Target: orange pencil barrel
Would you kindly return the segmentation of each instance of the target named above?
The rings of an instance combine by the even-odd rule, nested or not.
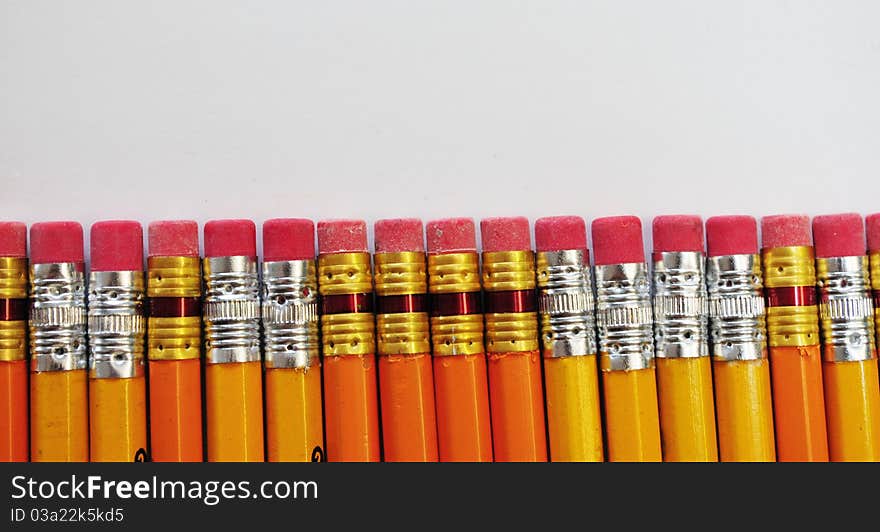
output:
[[[3,434],[0,440],[0,462],[28,462],[28,426],[27,405],[28,383],[27,366],[25,360],[0,361],[0,405],[0,426],[3,430]]]
[[[434,356],[433,360],[438,426],[439,457],[441,462],[491,462],[493,458],[486,358],[485,354],[481,352],[476,354],[461,354],[454,356]],[[482,316],[477,314],[481,321],[479,326],[482,331]]]
[[[27,260],[25,256],[25,224],[13,223],[1,223],[0,227],[3,237],[2,248],[16,249],[0,249],[0,253],[8,253],[22,256],[0,256],[0,462],[26,462],[28,458],[28,377],[26,356],[27,352]],[[11,233],[13,242],[5,243],[7,233]]]

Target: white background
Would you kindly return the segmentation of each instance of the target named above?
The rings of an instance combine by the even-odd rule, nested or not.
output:
[[[640,214],[648,230],[652,215],[667,213],[730,214],[880,212],[880,1],[858,1],[472,1],[114,1],[0,1],[0,219],[92,221],[120,217],[135,219],[249,217],[258,222],[271,217],[418,217],[579,214],[587,218],[618,214]]]

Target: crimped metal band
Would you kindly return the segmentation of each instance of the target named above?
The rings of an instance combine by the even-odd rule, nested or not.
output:
[[[90,272],[89,281],[88,329],[89,333],[89,365],[91,378],[133,378],[143,374],[143,363],[146,323],[143,306],[145,295],[144,273],[140,271]]]
[[[600,358],[600,366],[603,371],[634,370],[652,368],[654,364],[653,321],[647,266],[644,262],[612,265],[598,265],[594,268],[597,294],[596,303],[596,320]]]
[[[479,257],[476,252],[462,252],[458,253],[438,254],[429,255],[427,259],[429,287],[429,292],[433,294],[477,292],[481,290],[480,278]]]
[[[709,312],[713,354],[717,360],[730,361],[759,360],[767,357],[763,287],[760,259],[758,255],[742,254],[710,257],[707,262],[707,282],[709,301]]]
[[[30,278],[31,294],[31,303],[29,317],[31,360],[31,371],[41,372],[45,371],[82,370],[88,367],[88,354],[86,336],[86,303],[84,266],[80,263],[49,263],[32,265]]]
[[[824,346],[823,355],[826,361],[840,362],[869,360],[877,357],[875,350],[873,302],[871,296],[868,263],[867,256],[852,256],[848,257],[826,258],[817,259],[817,283],[820,293],[819,313],[822,329]]]
[[[316,267],[314,259],[290,261],[264,262],[262,266],[262,315],[264,334],[265,367],[269,369],[274,368],[287,368],[306,369],[317,362],[319,356],[318,313]]]
[[[246,256],[231,256],[229,257],[211,257],[203,259],[203,272],[205,283],[205,301],[203,307],[203,323],[205,334],[206,363],[236,363],[260,361],[260,315],[259,284],[255,258]]]
[[[28,259],[21,257],[0,257],[0,299],[22,299],[27,297],[27,285]]]
[[[592,287],[592,278],[584,250],[563,250],[550,252],[539,252],[536,257],[537,273],[537,284],[539,288],[539,310],[544,357],[557,357],[595,355],[597,351],[595,328],[595,306]]]
[[[653,302],[655,333],[655,356],[659,358],[694,358],[709,355],[708,342],[708,308],[705,284],[705,260],[702,252],[663,252],[655,254],[653,276],[655,293]]]
[[[875,329],[875,334],[877,338],[875,345],[880,345],[880,251],[874,251],[869,255],[870,273],[872,285],[874,301]]]

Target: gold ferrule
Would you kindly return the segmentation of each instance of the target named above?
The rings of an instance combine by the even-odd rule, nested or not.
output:
[[[771,347],[790,347],[820,345],[819,322],[817,306],[785,306],[783,307],[767,307],[766,312],[768,342]]]
[[[172,256],[148,257],[147,288],[147,297],[199,297],[201,293],[201,262],[198,257]]]
[[[816,276],[814,250],[812,246],[789,246],[762,250],[762,261],[764,273],[764,287],[769,288],[807,286],[811,287],[816,285]]]
[[[22,299],[27,297],[27,285],[28,279],[27,275],[28,263],[26,258],[16,257],[0,257],[0,299]]]
[[[26,348],[26,321],[22,320],[17,320],[13,321],[0,321],[0,361],[8,362],[22,360],[26,358],[27,349]]]
[[[373,290],[370,254],[366,252],[352,252],[350,253],[340,253],[321,255],[318,259],[318,273],[319,293],[324,296],[331,295],[369,293]]]
[[[375,267],[375,293],[379,296],[417,294],[423,294],[427,292],[427,279],[425,261],[425,254],[421,252],[399,252],[397,253],[378,253],[374,255]]]
[[[484,326],[482,314],[471,314],[467,315],[437,316],[430,318],[433,346],[433,352],[434,356],[469,355],[483,353],[485,349],[483,343],[483,330]]]
[[[479,257],[476,252],[462,252],[445,254],[429,255],[427,260],[428,266],[429,289],[431,293],[452,293],[475,292],[481,291],[479,263]]]
[[[872,295],[880,293],[880,251],[870,253],[869,258],[869,267],[871,279]],[[877,305],[877,298],[875,297],[874,315],[875,321],[875,333],[878,339],[877,345],[880,345],[880,305]]]
[[[535,266],[534,253],[530,251],[504,251],[502,252],[484,252],[482,276],[483,286],[486,291],[500,291],[529,290],[535,288]]]
[[[161,317],[149,318],[148,323],[147,335],[148,359],[153,360],[179,360],[196,359],[200,357],[201,317]]]
[[[424,252],[395,252],[374,254],[375,270],[375,291],[377,296],[390,296],[423,294],[427,293],[427,278]],[[377,351],[379,355],[394,355],[430,353],[430,335],[427,311],[376,315]]]
[[[816,283],[816,277],[814,248],[810,246],[788,246],[762,250],[762,259],[765,288],[814,287]],[[810,306],[783,306],[767,307],[766,312],[768,342],[771,347],[791,347],[816,345],[820,344],[818,309],[814,304]]]
[[[379,355],[428,354],[431,349],[428,317],[426,312],[412,313],[376,314],[376,326],[378,338],[377,351]]]
[[[363,355],[374,353],[375,344],[374,325],[374,318],[372,313],[343,313],[341,314],[330,314],[321,316],[323,353],[326,356]]]
[[[539,350],[537,312],[524,312],[522,313],[491,313],[485,314],[485,323],[487,343],[487,351],[491,353],[524,352]]]

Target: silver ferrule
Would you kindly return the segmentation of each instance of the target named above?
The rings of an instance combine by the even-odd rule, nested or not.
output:
[[[874,346],[874,326],[873,303],[871,297],[868,265],[866,256],[850,256],[817,260],[817,284],[820,296],[819,309],[824,346],[823,355],[826,361],[836,362],[859,361],[869,360],[876,357]]]
[[[48,263],[44,264],[32,264],[30,270],[30,300],[29,323],[30,333],[31,371],[37,372],[50,371],[83,370],[88,367],[88,355],[86,337],[86,312],[85,277],[82,263]]]
[[[90,378],[131,378],[143,375],[146,321],[143,306],[145,295],[144,275],[142,271],[120,271],[96,272],[92,271],[89,278],[88,319]]]
[[[319,356],[317,286],[315,260],[289,261],[265,262],[262,266],[262,316],[264,335],[265,368],[269,369],[274,368],[284,368],[307,369],[317,362]]]
[[[557,357],[595,355],[597,351],[595,328],[595,307],[590,269],[583,250],[564,250],[537,253],[538,276],[537,283],[539,291],[539,309],[544,357]]]
[[[600,360],[600,366],[603,371],[634,370],[652,368],[654,364],[653,323],[647,265],[643,263],[595,266],[596,290],[596,321],[598,333]]]
[[[709,312],[713,354],[717,360],[730,361],[759,360],[767,357],[765,321],[765,308],[760,256],[751,254],[710,257],[707,262],[707,282],[709,301]]]
[[[705,261],[702,252],[663,252],[655,254],[653,275],[654,287],[653,309],[654,313],[655,356],[659,358],[694,358],[709,355],[708,344],[708,307],[705,283]]]
[[[205,335],[206,362],[210,364],[217,363],[232,363],[255,362],[261,360],[260,343],[260,312],[259,283],[255,258],[244,256],[204,258],[205,302],[203,306],[203,319]]]

